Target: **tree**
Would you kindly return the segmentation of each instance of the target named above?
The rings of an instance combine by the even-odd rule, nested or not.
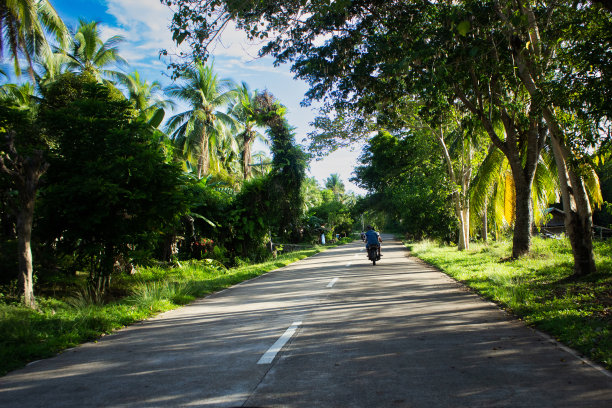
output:
[[[268,128],[268,136],[272,142],[271,149],[273,156],[272,167],[269,184],[269,193],[271,208],[269,215],[271,223],[275,228],[277,235],[288,239],[299,240],[299,222],[301,218],[304,199],[301,193],[301,187],[305,177],[307,161],[308,157],[299,146],[295,144],[293,128],[289,125],[285,117],[286,109],[266,91],[257,95],[254,102],[255,107],[254,112],[258,123]]]
[[[67,72],[45,90],[41,118],[47,130],[56,140],[41,204],[40,223],[43,227],[41,232],[46,242],[53,242],[55,247],[67,249],[68,253],[75,251],[81,259],[89,260],[91,281],[97,291],[108,289],[115,263],[120,255],[129,260],[136,250],[152,250],[161,238],[161,233],[176,224],[181,213],[186,212],[184,196],[181,191],[181,172],[177,165],[167,164],[158,140],[149,125],[138,117],[131,105],[117,89],[107,84],[101,84],[93,74],[87,72],[77,75]]]
[[[545,3],[495,2],[495,9],[501,21],[501,28],[506,38],[512,45],[518,76],[534,103],[541,111],[550,132],[552,148],[556,163],[565,215],[566,230],[572,246],[574,257],[574,274],[585,275],[596,271],[592,245],[592,211],[587,189],[581,173],[581,156],[584,157],[584,148],[597,148],[600,144],[601,135],[599,127],[579,129],[580,116],[588,116],[587,124],[599,124],[602,115],[593,114],[593,99],[577,92],[584,84],[593,82],[593,77],[605,77],[609,70],[608,64],[595,63],[586,74],[580,70],[581,63],[575,60],[574,53],[592,55],[593,51],[590,45],[593,31],[598,32],[605,27],[601,32],[607,37],[612,27],[612,19],[609,13],[602,12],[592,5],[577,5],[572,2]],[[609,42],[598,50],[597,55],[602,56],[611,51]],[[582,27],[582,21],[589,21],[585,28],[568,31],[566,26]],[[563,120],[568,114],[572,116],[570,121]],[[587,54],[582,50],[585,46],[590,47]],[[572,101],[576,94],[580,95],[577,101]],[[595,108],[602,108],[596,101]],[[609,89],[602,94],[609,93]]]
[[[33,219],[37,193],[41,176],[47,171],[49,165],[45,157],[46,142],[37,120],[37,114],[33,101],[32,94],[33,88],[28,85],[13,88],[12,93],[20,98],[4,98],[0,103],[0,133],[3,140],[0,152],[0,170],[8,175],[13,189],[17,191],[17,199],[13,210],[16,214],[16,226],[18,241],[19,280],[23,290],[25,306],[32,308],[36,307],[33,288],[33,263],[31,245]]]
[[[447,166],[440,152],[438,142],[426,131],[413,129],[401,133],[393,134],[386,131],[381,131],[369,141],[359,159],[362,165],[356,167],[354,181],[360,186],[370,192],[366,198],[358,203],[357,207],[372,214],[385,222],[384,227],[391,229],[400,229],[409,236],[416,239],[430,237],[448,241],[455,240],[458,220],[453,213],[452,193],[455,187],[448,178]]]
[[[340,201],[342,195],[344,194],[345,188],[344,184],[340,178],[340,174],[334,173],[327,178],[324,186],[332,191],[337,201]]]
[[[0,52],[3,56],[8,45],[8,52],[14,63],[14,71],[19,76],[21,72],[19,60],[21,55],[27,60],[31,77],[34,78],[33,65],[33,56],[52,53],[45,34],[46,31],[52,34],[61,45],[67,41],[67,29],[48,0],[15,0],[13,1],[3,1],[0,5]]]
[[[145,121],[152,123],[156,128],[162,122],[165,115],[165,109],[175,106],[173,102],[164,98],[162,85],[157,81],[151,83],[141,78],[137,70],[132,73],[121,77],[117,82],[126,89],[127,95],[127,99],[132,102],[134,107]]]
[[[253,142],[258,139],[262,141],[267,142],[263,135],[256,130],[256,118],[254,112],[254,99],[257,95],[257,91],[251,92],[247,84],[243,82],[236,90],[237,95],[236,102],[231,108],[229,113],[239,125],[241,129],[237,137],[241,144],[242,158],[242,172],[245,180],[251,177],[252,173],[251,167],[253,167],[251,151]]]
[[[69,59],[68,65],[69,69],[73,72],[79,73],[88,71],[93,73],[99,81],[105,78],[118,79],[125,75],[118,71],[108,68],[114,66],[122,67],[127,65],[126,60],[120,56],[118,46],[125,39],[121,36],[115,35],[105,41],[102,41],[99,23],[94,21],[90,22],[81,19],[77,28],[73,35],[72,42],[65,52]]]
[[[235,96],[234,87],[229,79],[219,80],[212,67],[197,62],[193,67],[188,68],[180,74],[185,83],[169,86],[166,91],[168,95],[183,101],[191,105],[189,110],[175,115],[170,118],[166,128],[187,160],[196,160],[196,177],[201,178],[208,173],[210,164],[211,154],[215,152],[211,147],[211,139],[221,138],[225,133],[223,126],[232,122],[231,118],[219,109],[230,104]]]

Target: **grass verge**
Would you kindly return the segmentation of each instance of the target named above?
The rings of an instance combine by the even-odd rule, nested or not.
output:
[[[472,244],[470,250],[462,251],[428,241],[407,244],[413,255],[436,267],[471,288],[484,297],[495,302],[527,323],[549,334],[588,357],[612,370],[612,241],[595,243],[595,255],[598,271],[596,275],[579,278],[572,277],[573,259],[569,240],[546,240],[534,236],[531,253],[519,260],[506,260],[511,251],[511,242],[478,243]]]
[[[214,266],[201,261],[190,261],[177,268],[154,267],[141,269],[135,275],[117,277],[113,283],[120,291],[129,295],[106,304],[82,290],[64,298],[37,297],[39,310],[35,311],[18,305],[0,303],[0,375],[23,366],[28,362],[52,356],[63,350],[100,337],[115,330],[165,311],[184,305],[196,299],[321,252],[324,248],[319,246],[309,249],[283,254],[268,262],[229,269]]]

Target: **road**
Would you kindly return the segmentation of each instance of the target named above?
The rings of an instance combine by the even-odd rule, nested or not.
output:
[[[114,334],[35,363],[0,378],[0,407],[429,407],[612,407],[612,375],[593,365],[471,293],[445,275],[409,256],[400,243],[384,236],[383,259],[374,267],[367,261],[361,242],[337,247],[122,330]]]

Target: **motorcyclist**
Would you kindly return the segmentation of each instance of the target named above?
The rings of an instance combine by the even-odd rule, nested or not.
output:
[[[370,245],[377,245],[378,247],[378,257],[382,256],[381,253],[381,247],[380,243],[382,243],[382,240],[379,233],[376,231],[374,229],[371,225],[367,225],[367,230],[365,234],[366,238],[366,251],[368,250]]]

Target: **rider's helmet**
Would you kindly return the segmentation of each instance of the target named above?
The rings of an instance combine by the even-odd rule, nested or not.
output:
[[[373,230],[374,228],[370,225],[368,225],[367,228],[367,230]]]

